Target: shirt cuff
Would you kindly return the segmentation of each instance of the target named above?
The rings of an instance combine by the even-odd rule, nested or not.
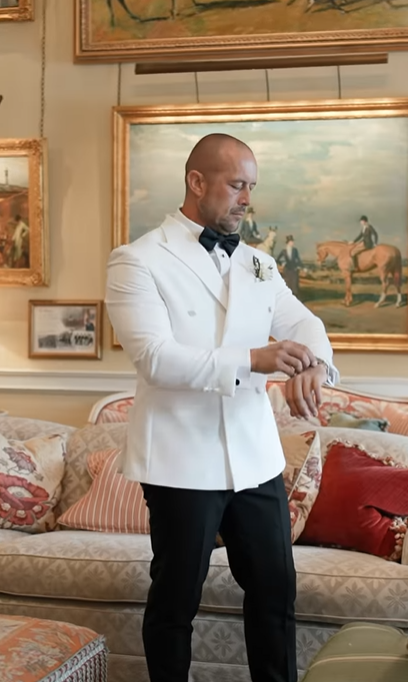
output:
[[[248,349],[247,354],[247,360],[246,364],[238,367],[236,377],[236,386],[242,388],[251,388],[251,367],[250,352]]]

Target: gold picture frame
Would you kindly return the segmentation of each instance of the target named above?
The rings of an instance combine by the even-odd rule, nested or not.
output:
[[[60,359],[102,359],[102,318],[103,306],[102,301],[96,300],[29,300],[29,347],[28,354],[29,358]]]
[[[48,207],[47,148],[46,139],[0,139],[0,286],[43,286],[49,284],[49,252]]]
[[[266,244],[288,282],[283,251],[289,234],[293,236],[303,262],[299,272],[300,300],[324,321],[335,350],[408,352],[408,314],[407,295],[408,259],[408,98],[373,100],[333,100],[320,102],[250,103],[171,106],[117,107],[113,108],[113,247],[128,243],[160,225],[166,214],[175,212],[184,198],[184,164],[195,142],[210,132],[225,132],[241,139],[256,151],[261,178],[252,198],[260,240],[245,236],[241,225],[241,239],[264,250]],[[344,253],[326,253],[330,241],[347,248],[363,227],[360,220],[365,213],[377,229],[380,245],[384,242],[393,248],[386,250],[387,258],[395,253],[394,284],[378,307],[383,288],[379,275],[385,273],[379,266],[352,274],[352,301],[345,305],[349,261],[344,262]],[[113,345],[119,346],[113,335]]]
[[[145,62],[239,60],[294,56],[383,52],[408,49],[408,7],[399,6],[397,11],[391,4],[399,2],[355,4],[355,0],[309,0],[302,5],[294,0],[284,4],[271,0],[154,0],[148,2],[133,0],[75,0],[75,25],[74,58],[76,62],[113,62],[124,61]]]
[[[34,0],[18,0],[16,5],[16,0],[0,0],[0,21],[30,21],[34,20]]]

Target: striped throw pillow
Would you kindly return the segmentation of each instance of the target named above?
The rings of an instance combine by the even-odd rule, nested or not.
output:
[[[143,490],[140,483],[126,479],[123,475],[117,472],[117,459],[120,454],[120,450],[112,450],[92,453],[88,461],[88,467],[91,474],[96,474],[88,492],[59,517],[58,523],[69,528],[104,532],[149,534],[150,530],[149,521],[149,512],[144,499]]]

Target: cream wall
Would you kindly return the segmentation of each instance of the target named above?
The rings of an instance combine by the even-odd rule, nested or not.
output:
[[[73,33],[73,3],[65,0],[47,0],[47,48],[45,133],[49,146],[49,217],[51,237],[51,286],[42,288],[0,288],[0,370],[27,370],[39,372],[52,370],[110,372],[133,371],[123,352],[111,349],[109,329],[105,318],[104,352],[102,361],[30,360],[27,356],[27,303],[30,298],[103,298],[106,260],[111,247],[111,108],[116,104],[118,65],[74,65],[72,55]],[[41,56],[41,0],[36,1],[36,21],[20,24],[0,23],[0,93],[5,97],[0,107],[0,134],[2,138],[35,137],[39,136]],[[408,96],[408,53],[393,53],[387,65],[341,68],[342,98]],[[133,63],[122,66],[122,104],[190,103],[195,100],[194,74],[135,76]],[[336,67],[269,71],[271,100],[291,100],[335,98],[339,95]],[[201,102],[224,101],[266,100],[265,72],[248,72],[198,74]],[[342,375],[408,377],[408,363],[405,355],[341,353],[335,358]],[[24,414],[37,399],[34,394],[2,392],[0,383],[0,407]],[[88,393],[66,399],[60,411],[66,422],[75,412],[75,421],[85,418],[89,405],[95,397]],[[49,394],[41,414],[50,409]],[[76,409],[68,407],[71,400]]]

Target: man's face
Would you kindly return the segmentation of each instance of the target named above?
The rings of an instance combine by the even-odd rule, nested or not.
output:
[[[251,193],[257,182],[257,165],[254,157],[250,151],[245,149],[235,151],[235,155],[229,154],[220,167],[203,177],[201,194],[197,199],[198,209],[203,222],[206,226],[224,234],[236,232],[250,202]]]
[[[360,223],[363,229],[367,226],[368,223],[366,222],[368,221],[362,220],[361,219]]]

